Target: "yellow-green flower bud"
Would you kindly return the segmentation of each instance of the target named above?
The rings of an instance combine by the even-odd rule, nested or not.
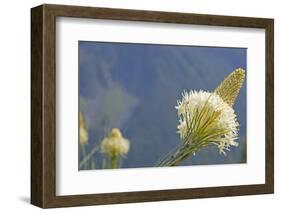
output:
[[[244,81],[245,77],[245,72],[242,68],[238,68],[235,70],[226,77],[219,85],[215,90],[214,92],[221,97],[224,101],[225,102],[231,106],[233,105],[239,93]]]

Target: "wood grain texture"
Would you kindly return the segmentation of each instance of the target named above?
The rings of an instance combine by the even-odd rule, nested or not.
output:
[[[33,9],[31,16],[31,203],[36,204],[34,205],[42,206],[43,202],[43,189],[42,185],[43,179],[43,171],[42,162],[43,150],[42,143],[43,145],[42,136],[42,74],[42,70],[43,56],[42,52],[43,48],[43,31],[42,29],[43,25],[42,21],[43,15],[43,11],[42,6]]]
[[[273,193],[274,189],[274,86],[274,62],[273,58],[274,54],[274,24],[272,19],[209,15],[146,11],[119,9],[101,8],[83,7],[59,5],[42,5],[31,9],[31,116],[31,203],[42,208],[106,204],[170,200],[200,198],[260,194]],[[179,189],[151,191],[116,193],[60,196],[56,196],[56,54],[56,17],[88,18],[133,21],[186,24],[217,26],[242,27],[255,28],[263,28],[266,32],[266,130],[266,169],[266,183],[258,185],[232,186],[228,186],[188,189]]]
[[[274,193],[274,21],[272,20],[266,27],[266,54],[265,58],[266,64],[266,114],[265,118],[266,128],[266,134],[265,138],[266,146],[265,154],[266,158],[266,184],[270,192]]]

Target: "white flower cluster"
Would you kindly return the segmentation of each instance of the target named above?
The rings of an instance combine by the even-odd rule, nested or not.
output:
[[[185,143],[204,143],[204,145],[208,145],[210,143],[216,144],[220,152],[221,153],[225,154],[225,150],[228,150],[230,146],[237,146],[238,144],[235,140],[237,139],[239,124],[237,121],[236,115],[232,107],[223,101],[223,99],[215,93],[212,93],[200,90],[201,91],[196,91],[184,92],[182,95],[182,99],[178,101],[176,108],[178,112],[179,119],[178,132],[182,141]]]
[[[127,154],[129,150],[130,146],[130,141],[122,137],[121,131],[117,128],[113,128],[108,136],[104,138],[102,142],[101,143],[101,152],[109,154],[111,156],[123,156]]]

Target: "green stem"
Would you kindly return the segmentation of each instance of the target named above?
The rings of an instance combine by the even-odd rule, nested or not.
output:
[[[110,157],[111,163],[110,168],[113,169],[118,168],[119,161],[119,157],[117,155],[113,155]]]
[[[83,158],[79,164],[79,168],[82,168],[87,169],[87,166],[89,161],[94,154],[99,150],[99,146],[94,147],[88,155],[86,155],[85,147],[82,144],[81,150],[82,148],[82,153],[84,157]]]
[[[180,163],[186,159],[191,155],[200,149],[201,147],[196,146],[192,145],[190,145],[188,146],[183,144],[183,145],[177,148],[174,152],[167,156],[159,162],[158,163],[156,166],[160,167],[171,166],[176,166],[180,164]]]
[[[84,159],[86,155],[86,153],[85,146],[83,145],[81,145],[81,150],[83,158]],[[83,168],[86,169],[87,169],[87,165],[85,163]],[[80,169],[80,166],[79,167]]]

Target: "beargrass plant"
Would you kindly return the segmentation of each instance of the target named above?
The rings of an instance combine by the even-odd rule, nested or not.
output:
[[[88,143],[88,132],[84,125],[83,116],[80,112],[80,146],[82,153],[82,158],[79,163],[79,169],[94,169],[98,166],[93,158],[96,153],[99,152],[103,154],[103,165],[99,166],[100,168],[107,169],[115,169],[120,167],[121,162],[122,158],[126,157],[126,155],[129,151],[130,147],[130,142],[128,139],[124,138],[119,128],[113,128],[104,138],[99,145],[95,146],[91,149],[89,153],[86,153],[85,147]]]
[[[89,152],[87,152],[89,144],[88,143],[89,140],[88,127],[85,123],[84,117],[82,112],[79,112],[79,146],[81,153],[82,157],[80,161],[79,162],[79,169],[96,169],[96,164],[94,158],[93,160],[93,156],[100,150],[100,147],[99,146],[95,146],[91,148]]]
[[[101,152],[105,154],[107,157],[107,162],[105,166],[107,168],[113,169],[118,168],[120,167],[121,159],[122,158],[126,156],[126,155],[129,151],[130,147],[130,141],[123,137],[121,131],[117,128],[113,128],[109,134],[108,135],[108,136],[103,139],[100,145]]]
[[[87,129],[85,124],[84,119],[82,112],[80,112],[79,115],[79,143],[80,149],[82,153],[83,158],[87,157],[86,156],[86,147],[88,144],[88,129]],[[88,162],[84,162],[84,163],[79,165],[79,168],[84,168],[85,170],[87,166],[86,163]]]
[[[183,92],[181,100],[178,100],[176,108],[178,113],[179,120],[179,124],[177,127],[177,132],[179,135],[181,143],[165,156],[156,163],[156,166],[174,166],[178,165],[190,156],[201,150],[203,148],[210,145],[216,145],[220,153],[226,155],[226,151],[230,150],[231,146],[238,146],[237,142],[239,125],[234,109],[232,107],[237,97],[245,79],[245,70],[238,68],[225,78],[213,92],[209,92],[201,90],[197,91]]]

